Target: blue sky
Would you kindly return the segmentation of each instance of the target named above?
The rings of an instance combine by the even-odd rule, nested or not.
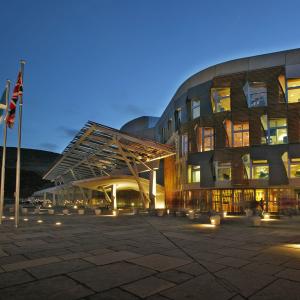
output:
[[[300,47],[300,40],[298,36],[300,1],[234,1],[150,0],[22,0],[12,1],[0,0],[1,17],[0,22],[1,43],[0,50],[0,88],[4,88],[6,79],[16,80],[19,59],[24,58],[27,62],[25,69],[24,85],[23,134],[22,147],[34,148],[61,152],[75,134],[88,119],[117,128],[127,121],[141,115],[160,115],[181,83],[192,74],[208,66],[224,61],[236,58]],[[9,131],[8,142],[10,146],[16,145],[17,126]]]

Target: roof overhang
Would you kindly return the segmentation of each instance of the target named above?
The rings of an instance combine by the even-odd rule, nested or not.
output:
[[[89,121],[85,125],[77,134],[63,152],[61,157],[44,176],[43,178],[48,180],[66,182],[102,176],[107,176],[123,173],[125,168],[135,168],[129,172],[136,171],[136,173],[141,172],[141,166],[145,170],[151,170],[155,164],[153,162],[175,154],[175,150],[173,146],[158,143],[148,139],[139,138],[116,129],[93,122]]]

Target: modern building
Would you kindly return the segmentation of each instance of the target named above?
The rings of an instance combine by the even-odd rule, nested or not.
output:
[[[98,129],[97,137],[105,127],[92,122],[79,133],[65,150],[62,157],[44,177],[57,183],[51,192],[59,194],[58,190],[69,185],[104,192],[108,195],[109,182],[101,186],[101,181],[111,178],[118,186],[118,176],[125,173],[135,185],[133,189],[139,193],[139,198],[145,206],[175,208],[196,208],[202,211],[226,211],[234,213],[240,213],[255,201],[260,202],[266,211],[275,212],[286,209],[297,209],[300,196],[300,48],[225,62],[205,69],[187,79],[178,89],[160,118],[142,117],[129,122],[122,127],[120,131],[110,128],[105,132],[111,137],[102,144],[91,146],[90,142],[83,144],[85,134],[93,123]],[[77,171],[86,182],[94,182],[94,185],[83,185],[84,181],[71,174],[79,166],[85,167]],[[161,191],[159,205],[155,203],[157,189]],[[116,166],[110,165],[103,158],[104,153]],[[100,154],[92,155],[100,149],[109,150]],[[145,188],[139,181],[143,180]],[[95,172],[91,172],[91,164]],[[46,192],[40,190],[39,195]],[[107,154],[113,148],[113,153]],[[136,140],[131,142],[129,137]],[[82,148],[79,152],[77,146]],[[99,140],[103,142],[102,136]]]

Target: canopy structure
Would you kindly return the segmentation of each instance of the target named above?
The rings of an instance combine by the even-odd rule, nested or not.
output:
[[[154,141],[137,137],[113,128],[89,121],[85,125],[78,133],[62,153],[62,156],[44,176],[44,179],[53,181],[57,184],[64,184],[71,181],[75,181],[102,176],[108,176],[130,174],[134,177],[139,188],[142,200],[147,207],[151,197],[151,193],[147,194],[139,177],[139,173],[145,171],[150,171],[152,175],[149,177],[154,178],[153,173],[158,166],[159,160],[175,154],[175,150],[173,146],[158,143]]]

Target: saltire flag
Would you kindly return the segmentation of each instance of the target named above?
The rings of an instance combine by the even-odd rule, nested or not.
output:
[[[5,89],[0,100],[0,124],[1,124],[4,118],[4,115],[7,107],[6,100],[6,89]]]
[[[23,92],[23,87],[22,72],[19,72],[17,82],[15,85],[13,93],[9,106],[9,111],[6,120],[6,122],[9,128],[13,128],[15,120],[16,109],[17,103],[19,99],[19,96],[21,96]]]

